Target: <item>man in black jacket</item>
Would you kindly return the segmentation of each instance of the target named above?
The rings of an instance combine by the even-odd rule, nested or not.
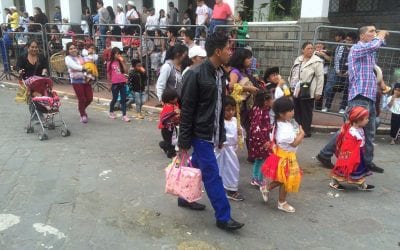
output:
[[[178,141],[181,154],[185,154],[193,145],[192,164],[201,170],[204,185],[208,196],[215,211],[216,223],[219,228],[226,230],[235,230],[241,228],[244,224],[237,222],[231,218],[230,211],[230,206],[223,186],[214,152],[214,146],[221,148],[226,138],[224,126],[224,113],[223,104],[225,97],[226,81],[226,77],[220,65],[227,64],[231,56],[231,52],[228,43],[228,37],[222,34],[215,33],[207,38],[205,47],[208,59],[201,64],[187,71],[183,79],[183,86],[181,98],[181,116],[179,140]],[[196,203],[189,203],[182,199],[178,199],[178,205],[184,207],[195,209],[203,205]]]

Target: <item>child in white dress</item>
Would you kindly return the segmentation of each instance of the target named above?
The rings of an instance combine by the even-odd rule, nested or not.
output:
[[[240,166],[238,158],[236,152],[238,148],[238,129],[237,119],[234,117],[236,108],[236,102],[231,96],[227,96],[225,100],[224,106],[225,114],[224,121],[226,133],[226,141],[221,149],[215,147],[215,153],[219,169],[219,173],[222,179],[223,183],[225,189],[227,194],[227,198],[232,200],[239,201],[245,200],[244,198],[238,191]],[[242,129],[239,127],[239,132],[242,133]]]

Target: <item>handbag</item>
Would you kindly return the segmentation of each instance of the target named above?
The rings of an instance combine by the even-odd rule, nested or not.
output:
[[[185,161],[185,155],[181,155],[183,156],[178,156],[173,159],[172,163],[169,164],[167,168],[165,168],[166,180],[165,192],[182,198],[191,203],[200,200],[202,195],[202,185],[201,187],[202,178],[201,171],[198,169],[193,167],[190,160]],[[190,166],[184,166],[185,162]]]
[[[302,82],[300,83],[300,87],[299,91],[298,98],[303,99],[309,99],[311,98],[310,87],[313,80],[315,76],[315,72],[309,82]]]

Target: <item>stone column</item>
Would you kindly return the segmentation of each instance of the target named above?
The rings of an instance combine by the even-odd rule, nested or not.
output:
[[[329,11],[329,0],[317,0],[319,1],[311,0],[302,0],[301,13],[300,17],[299,22],[303,29],[303,38],[302,36],[303,41],[310,41],[312,42],[315,30],[317,26],[324,25],[329,25],[328,15]]]
[[[163,0],[154,0],[153,2],[155,10],[155,12],[157,16],[159,15],[159,11],[162,9],[164,9],[164,10],[167,15],[168,11],[168,5],[169,1]],[[174,3],[175,5],[178,3]]]
[[[4,10],[4,8],[8,8],[12,6],[14,6],[14,1],[12,0],[1,0],[0,3],[0,8],[1,18],[0,22],[3,23],[7,22],[6,21],[6,14]]]
[[[81,23],[82,11],[81,1],[79,0],[60,0],[60,5],[62,18],[68,18],[69,22],[70,23],[75,24],[79,24]]]

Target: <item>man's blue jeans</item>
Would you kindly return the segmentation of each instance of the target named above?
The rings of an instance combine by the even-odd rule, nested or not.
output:
[[[193,149],[192,160],[193,166],[198,168],[201,170],[203,183],[210,201],[215,211],[215,216],[217,221],[225,222],[231,219],[230,212],[230,205],[225,192],[223,185],[222,180],[219,174],[219,170],[216,158],[214,152],[214,145],[207,141],[195,138],[192,142]]]
[[[366,139],[365,146],[365,152],[364,157],[366,165],[369,165],[373,160],[374,147],[373,144],[374,139],[376,130],[376,115],[375,102],[361,95],[357,95],[357,96],[348,102],[348,106],[347,113],[348,113],[351,108],[356,106],[360,106],[366,108],[369,112],[369,121],[365,128],[365,135]],[[336,146],[336,140],[338,135],[340,131],[337,131],[330,139],[328,143],[320,152],[321,156],[328,159],[332,157],[335,152]],[[347,115],[346,113],[345,118],[347,120]]]
[[[101,43],[99,47],[100,49],[104,49],[106,46],[105,44],[106,40],[106,36],[108,28],[108,26],[102,25],[103,26],[99,26],[100,36],[100,43]]]

